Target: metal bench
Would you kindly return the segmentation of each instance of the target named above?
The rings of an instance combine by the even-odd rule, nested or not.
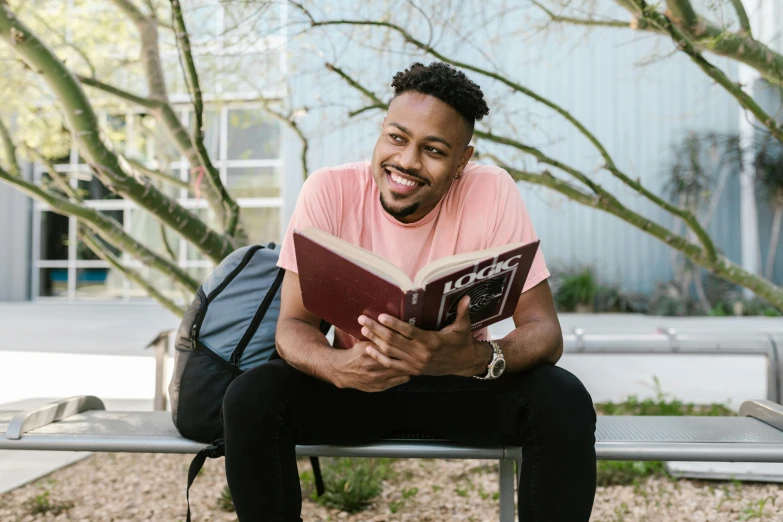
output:
[[[783,462],[783,406],[766,400],[744,402],[737,417],[666,417],[600,416],[597,422],[596,449],[598,460],[660,460],[738,462]],[[131,412],[106,411],[101,400],[92,396],[78,396],[54,402],[39,408],[26,411],[0,411],[0,450],[37,450],[195,454],[204,448],[204,444],[185,439],[178,434],[167,411]],[[442,440],[387,439],[360,446],[299,446],[296,453],[301,456],[473,459],[499,460],[500,504],[500,522],[514,521],[515,478],[514,463],[522,459],[521,448],[504,446],[486,447],[469,447]]]

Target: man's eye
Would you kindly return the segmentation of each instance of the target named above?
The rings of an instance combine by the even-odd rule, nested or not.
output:
[[[442,152],[442,151],[432,147],[426,147],[426,150],[433,153],[440,155],[444,154]]]
[[[392,134],[389,134],[390,138],[394,141],[403,141],[402,137],[396,134]]]

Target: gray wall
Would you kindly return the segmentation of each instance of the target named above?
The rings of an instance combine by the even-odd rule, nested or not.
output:
[[[30,256],[31,220],[31,209],[32,205],[30,199],[5,184],[0,183],[0,301],[19,301],[29,299],[31,261]]]
[[[434,36],[445,55],[484,67],[492,60],[508,77],[552,100],[576,117],[602,141],[619,167],[658,195],[663,191],[665,175],[672,162],[671,150],[690,132],[737,133],[738,113],[735,102],[680,52],[668,57],[672,47],[670,40],[623,30],[601,30],[589,35],[574,29],[522,34],[510,39],[492,39],[495,34],[510,34],[517,28],[531,28],[531,10],[510,13],[483,31],[470,31],[470,13],[452,20],[465,26],[446,36]],[[322,66],[325,59],[334,62],[384,98],[389,98],[391,76],[415,60],[427,63],[433,58],[414,53],[394,38],[385,41],[380,30],[349,33],[347,28],[342,36],[323,32],[295,41],[289,55],[298,57],[290,66],[293,105],[312,108],[302,123],[311,138],[310,168],[369,159],[383,114],[376,111],[348,120],[347,111],[367,105],[367,101]],[[573,203],[541,186],[518,185],[531,215],[551,269],[591,264],[605,283],[616,283],[631,291],[651,291],[657,282],[671,279],[671,248],[613,216]],[[517,138],[593,175],[596,180],[617,193],[626,206],[669,227],[673,223],[670,216],[599,170],[602,160],[589,143],[562,118],[545,107],[521,95],[509,96],[507,89],[478,74],[468,73],[486,92],[492,112],[487,123],[496,132]],[[731,182],[710,228],[720,250],[739,263],[739,228],[736,186]],[[541,170],[529,157],[504,155],[518,165]],[[727,60],[711,57],[712,61],[736,78],[736,67]],[[366,16],[370,6],[355,4],[351,18]],[[405,27],[427,40],[427,28],[412,24]],[[477,49],[455,35],[469,34]],[[307,51],[318,46],[321,57]],[[387,50],[380,55],[367,46]],[[491,148],[479,141],[479,150]],[[479,2],[463,2],[468,7]]]

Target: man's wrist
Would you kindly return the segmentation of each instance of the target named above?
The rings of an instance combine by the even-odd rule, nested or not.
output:
[[[469,376],[482,376],[486,375],[488,367],[492,360],[494,352],[492,346],[486,342],[472,339],[475,354],[474,361],[470,368]]]

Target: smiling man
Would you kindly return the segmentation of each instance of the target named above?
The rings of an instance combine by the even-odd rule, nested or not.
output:
[[[539,250],[513,315],[515,329],[502,339],[490,340],[486,329],[471,334],[467,297],[460,304],[455,322],[441,331],[423,331],[389,316],[356,317],[368,341],[360,341],[337,329],[333,347],[319,329],[322,320],[303,307],[293,240],[293,230],[313,226],[381,255],[412,276],[424,265],[444,256],[537,239],[534,229],[514,181],[504,169],[471,163],[473,125],[489,112],[480,88],[461,72],[438,62],[426,66],[416,63],[393,78],[394,97],[384,118],[371,161],[318,170],[308,178],[301,192],[283,244],[279,263],[286,271],[276,341],[281,358],[244,373],[233,382],[224,399],[226,474],[239,521],[300,522],[301,498],[295,451],[296,444],[358,444],[372,441],[396,431],[421,432],[467,444],[523,446],[518,503],[520,520],[542,522],[588,522],[595,493],[595,414],[589,394],[577,378],[555,365],[562,353],[562,336],[547,280],[549,273]]]

